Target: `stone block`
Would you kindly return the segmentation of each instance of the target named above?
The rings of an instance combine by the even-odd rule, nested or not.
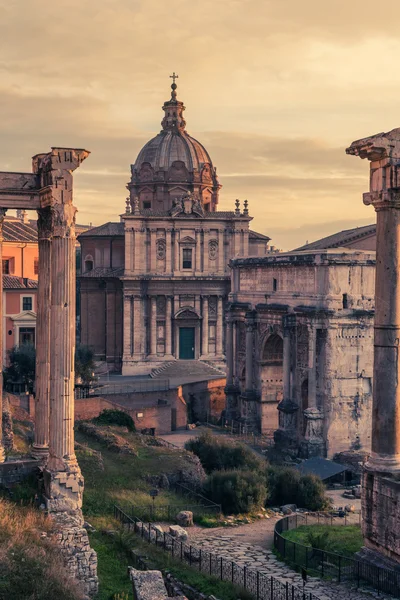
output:
[[[182,527],[186,527],[193,526],[193,512],[189,511],[182,511],[177,514],[176,519],[177,524]]]
[[[281,507],[281,512],[285,515],[289,515],[296,511],[297,507],[297,505],[293,504],[286,504]]]
[[[169,528],[169,532],[171,536],[178,540],[183,542],[187,540],[188,539],[188,535],[187,533],[181,526],[177,525],[171,525]]]

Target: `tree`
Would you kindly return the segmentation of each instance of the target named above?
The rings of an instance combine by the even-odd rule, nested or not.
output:
[[[34,382],[35,380],[36,358],[36,353],[34,345],[30,344],[24,344],[20,346],[15,346],[8,352],[9,366],[3,371],[4,381],[4,386],[6,387],[8,383],[24,383],[30,393],[33,393]]]
[[[75,354],[75,376],[80,378],[84,384],[89,384],[95,379],[94,372],[95,367],[94,356],[94,351],[88,346],[83,345],[79,344],[76,349]]]

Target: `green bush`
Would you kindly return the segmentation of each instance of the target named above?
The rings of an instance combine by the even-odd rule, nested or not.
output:
[[[269,494],[268,501],[271,506],[279,506],[290,503],[296,504],[297,506],[311,510],[321,510],[327,506],[327,500],[325,496],[325,488],[320,478],[314,475],[302,475],[297,469],[286,467],[268,466],[266,474],[267,486]]]
[[[259,458],[245,445],[236,443],[226,439],[221,436],[217,437],[208,432],[204,432],[197,438],[190,440],[185,444],[185,448],[198,456],[204,469],[208,473],[218,470],[247,469],[252,471],[257,470],[261,470],[265,464],[263,460]]]
[[[92,422],[98,425],[115,425],[127,427],[131,431],[135,431],[135,425],[133,420],[131,416],[124,412],[119,410],[113,409],[106,409],[101,412],[99,416],[93,419],[92,418]]]
[[[216,503],[221,505],[222,511],[226,514],[234,514],[245,513],[258,508],[264,505],[267,494],[265,479],[260,472],[250,471],[233,470],[229,471],[217,471],[210,475],[204,484],[203,489],[206,496]]]

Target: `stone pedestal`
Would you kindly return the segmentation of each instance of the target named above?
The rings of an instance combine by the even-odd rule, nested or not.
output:
[[[296,403],[289,399],[284,399],[278,404],[279,418],[279,429],[274,432],[274,441],[277,448],[281,450],[297,448],[297,415],[299,408]]]
[[[323,437],[323,431],[324,417],[323,412],[319,409],[314,407],[305,410],[303,416],[306,422],[305,433],[304,439],[301,443],[300,448],[300,456],[303,458],[320,457],[324,457],[326,453],[325,449],[325,445]]]

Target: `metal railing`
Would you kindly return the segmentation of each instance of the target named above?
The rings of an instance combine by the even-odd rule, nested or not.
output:
[[[168,391],[170,388],[170,384],[169,379],[138,379],[138,380],[123,384],[121,383],[108,383],[92,385],[78,384],[75,385],[75,399],[81,399],[90,397],[126,394],[142,392],[157,392]]]
[[[223,581],[227,581],[249,592],[257,600],[320,600],[317,596],[294,586],[287,581],[283,582],[272,576],[267,575],[254,569],[239,565],[235,562],[179,540],[165,532],[161,532],[157,527],[150,522],[146,523],[135,517],[130,516],[118,507],[114,505],[114,516],[131,531],[138,535],[143,539],[167,552],[174,558],[207,575],[216,577]]]
[[[310,514],[306,515],[297,513],[283,518],[276,523],[274,531],[274,546],[281,556],[289,563],[319,577],[332,579],[338,582],[349,581],[356,583],[357,587],[364,585],[374,588],[378,593],[387,593],[397,598],[400,598],[400,573],[372,565],[372,564],[336,553],[317,549],[285,538],[282,533],[307,524],[341,525],[350,524],[349,520],[342,519],[331,515]]]

